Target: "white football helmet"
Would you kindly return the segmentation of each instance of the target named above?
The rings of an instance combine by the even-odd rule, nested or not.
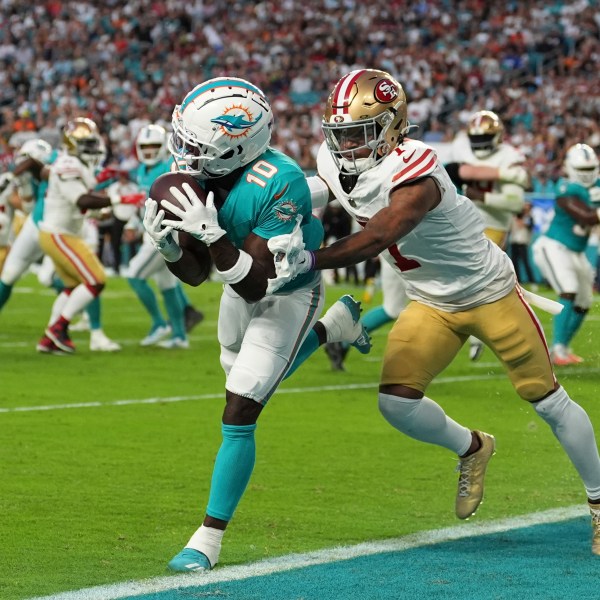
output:
[[[136,152],[139,161],[148,166],[152,166],[167,159],[169,155],[167,147],[168,137],[167,131],[162,126],[155,124],[150,124],[141,128],[136,138]]]
[[[491,111],[483,110],[475,113],[471,116],[468,123],[467,132],[473,154],[480,159],[484,159],[497,151],[502,141],[504,130],[504,126],[497,114]]]
[[[173,111],[172,122],[173,132],[168,141],[168,148],[175,160],[177,168],[202,180],[222,177],[251,162],[266,150],[270,141],[273,122],[272,110],[263,92],[248,81],[232,77],[222,77],[210,80],[195,87]]]
[[[353,71],[341,78],[335,86],[327,101],[322,127],[329,152],[338,168],[353,174],[359,174],[377,165],[393,151],[409,130],[407,118],[407,101],[402,86],[388,72],[372,69],[362,69]]]
[[[599,176],[600,170],[600,162],[594,150],[587,144],[578,143],[570,147],[567,152],[564,163],[564,167],[569,180],[579,183],[588,189],[594,186]]]
[[[52,152],[52,148],[50,144],[41,138],[36,139],[32,139],[25,142],[17,152],[15,158],[15,164],[18,164],[27,158],[32,158],[44,164],[49,162]]]

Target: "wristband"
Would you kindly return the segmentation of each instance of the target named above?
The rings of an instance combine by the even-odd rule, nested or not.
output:
[[[183,252],[179,245],[175,241],[170,232],[157,246],[157,248],[163,257],[167,262],[177,262],[182,256]]]
[[[221,280],[225,283],[232,285],[240,282],[247,276],[253,264],[253,260],[251,256],[243,250],[239,250],[239,256],[237,261],[231,268],[225,271],[216,270]]]

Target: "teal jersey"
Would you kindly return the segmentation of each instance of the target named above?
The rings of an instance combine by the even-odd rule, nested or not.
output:
[[[556,204],[555,207],[555,214],[545,235],[561,243],[569,249],[575,252],[582,252],[586,249],[591,229],[590,227],[579,225],[566,211]],[[591,206],[591,201],[588,189],[578,183],[562,178],[557,181],[555,191],[557,199],[561,197],[575,197],[583,201],[586,205]]]
[[[159,176],[171,171],[171,166],[173,163],[172,157],[167,160],[160,162],[155,165],[150,166],[140,163],[133,173],[132,180],[136,182],[140,189],[148,195],[150,189],[152,184]]]
[[[291,233],[296,225],[296,215],[302,215],[301,227],[306,250],[316,250],[321,246],[324,234],[321,222],[312,215],[311,194],[303,172],[296,162],[279,151],[270,148],[259,157],[244,168],[241,175],[218,212],[219,224],[227,233],[227,237],[237,249],[241,249],[247,236],[252,233],[267,240],[278,235]],[[281,288],[280,292],[285,293],[311,283],[315,278],[315,272],[309,272],[298,277]]]
[[[48,185],[48,181],[38,181],[34,179],[32,183],[34,191],[35,203],[31,214],[33,222],[37,226],[43,220],[44,210],[44,201]],[[53,149],[47,164],[51,164],[54,163],[58,155],[58,151]]]

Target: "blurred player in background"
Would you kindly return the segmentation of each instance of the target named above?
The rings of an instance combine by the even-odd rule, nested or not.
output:
[[[189,343],[186,332],[203,319],[203,314],[192,307],[184,293],[180,282],[167,268],[163,259],[152,243],[147,233],[144,233],[139,218],[133,217],[125,226],[125,234],[130,239],[139,232],[143,235],[143,241],[137,253],[130,261],[125,273],[129,283],[150,316],[152,321],[149,334],[139,342],[143,346],[157,345],[169,349],[188,349]],[[147,195],[151,185],[157,177],[170,171],[173,163],[167,149],[167,132],[161,125],[151,124],[142,127],[136,138],[136,151],[139,162],[134,178],[138,186]],[[155,280],[161,292],[168,317],[168,323],[163,316],[155,294],[148,281],[151,277]]]
[[[287,285],[278,294],[265,296],[268,278],[274,276],[274,264],[266,242],[275,235],[292,231],[295,225],[301,226],[308,248],[318,249],[323,239],[323,226],[311,213],[311,194],[304,174],[298,165],[284,154],[269,147],[273,123],[272,110],[262,91],[248,81],[231,77],[213,79],[195,87],[175,109],[173,115],[173,133],[169,143],[178,168],[200,180],[208,193],[205,206],[186,182],[180,189],[170,188],[183,208],[162,204],[182,221],[163,221],[164,213],[152,198],[148,202],[143,224],[173,272],[184,281],[195,285],[198,269],[191,243],[208,245],[218,278],[225,283],[219,311],[218,336],[221,347],[221,365],[226,375],[225,393],[226,403],[222,420],[222,443],[215,462],[207,510],[203,523],[180,552],[168,564],[172,571],[210,570],[218,561],[223,534],[245,490],[254,467],[256,422],[264,407],[290,368],[303,340],[310,335],[333,341],[349,338],[354,341],[362,334],[356,303],[349,297],[335,303],[318,324],[324,300],[320,274],[311,273]],[[172,226],[192,235],[186,237],[171,231]]]
[[[63,132],[63,149],[52,164],[46,166],[32,158],[28,164],[29,170],[37,180],[48,179],[48,186],[44,206],[43,218],[39,225],[39,241],[41,249],[52,258],[57,274],[65,286],[54,302],[48,326],[38,345],[38,351],[46,353],[73,353],[75,348],[68,331],[69,325],[74,316],[84,309],[101,293],[105,283],[105,274],[102,265],[94,252],[84,241],[81,235],[85,210],[105,207],[109,202],[106,196],[92,191],[96,184],[95,172],[105,155],[104,145],[96,125],[92,120],[85,118],[76,118],[66,123]]]
[[[327,102],[323,123],[325,141],[317,156],[318,173],[347,211],[365,227],[360,231],[320,250],[305,249],[300,230],[270,240],[269,246],[275,257],[277,279],[270,282],[270,290],[318,270],[346,266],[381,254],[407,282],[407,296],[413,301],[401,312],[388,337],[379,389],[379,408],[386,420],[401,432],[417,440],[446,448],[458,454],[460,471],[455,509],[457,517],[464,520],[475,513],[483,497],[485,472],[495,448],[494,436],[462,426],[453,420],[425,393],[431,381],[449,365],[471,334],[476,336],[492,349],[505,368],[518,395],[528,402],[550,427],[583,481],[592,515],[593,540],[592,551],[600,555],[600,459],[593,429],[588,415],[556,381],[542,329],[530,306],[525,302],[508,256],[483,234],[479,214],[471,200],[459,194],[431,146],[405,138],[408,129],[406,97],[399,83],[383,71],[364,69],[346,74],[335,86]]]
[[[497,114],[491,111],[483,110],[474,113],[469,120],[467,128],[468,145],[461,143],[461,136],[454,146],[454,163],[446,166],[448,172],[460,191],[474,202],[483,220],[486,236],[504,250],[514,216],[522,212],[525,201],[525,189],[530,186],[530,180],[525,165],[525,157],[517,148],[503,141],[505,128]],[[485,345],[473,336],[469,341],[470,347],[469,355],[471,360],[479,360]]]
[[[39,225],[44,215],[45,197],[48,186],[47,179],[40,179],[43,166],[51,164],[56,160],[57,154],[48,143],[41,139],[32,139],[24,143],[17,153],[15,160],[15,186],[21,205],[29,213],[11,248],[10,252],[0,276],[0,311],[10,298],[14,284],[26,273],[31,266],[42,260],[38,274],[38,278],[41,284],[53,288],[60,294],[64,289],[65,285],[56,274],[55,268],[50,257],[45,255],[40,243]],[[107,337],[102,328],[100,298],[96,297],[87,307],[90,336],[90,351],[112,352],[120,350],[120,345]],[[84,220],[82,227],[82,234],[88,244],[95,248],[98,241],[95,226]],[[62,353],[63,351],[46,344],[38,344],[37,349],[43,353]]]
[[[534,260],[543,275],[558,295],[558,299],[564,309],[554,317],[551,355],[553,363],[560,366],[580,363],[583,359],[572,352],[570,344],[583,322],[593,300],[594,270],[585,253],[592,228],[600,223],[600,204],[593,203],[590,191],[596,184],[599,173],[599,160],[593,149],[585,144],[576,144],[568,149],[564,163],[565,176],[556,183],[556,196],[554,216],[546,232],[535,241],[532,248]]]

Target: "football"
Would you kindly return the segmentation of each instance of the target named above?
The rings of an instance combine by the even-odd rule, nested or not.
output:
[[[193,281],[189,281],[190,284],[196,286],[208,279],[212,268],[212,260],[208,246],[188,233],[179,230],[178,235],[178,241],[180,246],[190,251],[193,255],[197,264],[196,270],[193,274]]]
[[[203,203],[206,201],[206,193],[197,180],[192,176],[188,174],[180,172],[170,172],[160,176],[153,182],[149,191],[149,197],[155,200],[158,204],[160,209],[165,210],[165,218],[177,221],[181,219],[162,206],[163,201],[167,200],[177,207],[180,207],[180,203],[173,195],[170,190],[171,187],[176,187],[181,190],[184,195],[186,195],[182,188],[183,183],[188,183]]]

